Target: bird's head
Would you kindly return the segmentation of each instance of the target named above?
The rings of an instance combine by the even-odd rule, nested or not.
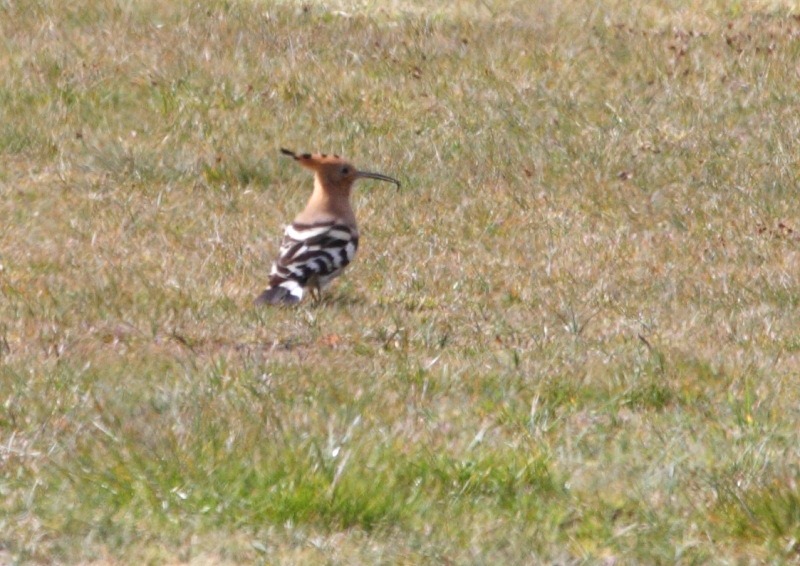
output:
[[[399,189],[400,181],[382,174],[359,170],[349,162],[336,155],[316,154],[305,153],[299,154],[287,149],[281,148],[282,153],[291,157],[303,166],[314,171],[316,179],[323,189],[329,192],[348,195],[354,182],[361,178],[370,178],[394,183]]]

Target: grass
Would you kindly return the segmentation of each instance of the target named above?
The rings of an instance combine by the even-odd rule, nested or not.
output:
[[[800,557],[800,388],[798,159],[800,18],[781,3],[567,1],[435,2],[142,2],[0,2],[0,545],[2,563],[403,563],[789,563]],[[282,225],[305,204],[311,179],[276,151],[281,147],[344,154],[363,167],[401,178],[401,192],[364,182],[355,192],[363,244],[354,265],[318,305],[256,310],[251,301],[263,287]]]

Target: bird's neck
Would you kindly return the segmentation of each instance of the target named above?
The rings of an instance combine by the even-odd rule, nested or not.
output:
[[[306,224],[333,220],[352,227],[356,227],[356,219],[350,201],[350,189],[337,187],[332,188],[324,186],[319,178],[315,178],[314,190],[305,209],[294,221]]]

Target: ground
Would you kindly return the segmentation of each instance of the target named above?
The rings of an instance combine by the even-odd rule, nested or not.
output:
[[[171,564],[786,563],[800,560],[800,220],[796,198],[800,175],[800,15],[787,4],[761,2],[471,1],[206,2],[5,0],[0,10],[0,563]],[[254,308],[287,221],[301,209],[312,188],[309,174],[278,153],[280,147],[345,155],[360,167],[398,177],[403,187],[360,181],[354,197],[361,230],[360,254],[320,302],[292,308]]]

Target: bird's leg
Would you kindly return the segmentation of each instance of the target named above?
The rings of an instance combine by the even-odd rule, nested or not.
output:
[[[307,283],[307,287],[312,298],[318,306],[322,299],[321,289],[319,283],[319,278],[315,275],[309,279]]]

